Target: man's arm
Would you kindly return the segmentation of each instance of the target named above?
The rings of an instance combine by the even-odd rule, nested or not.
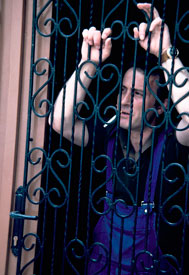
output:
[[[158,57],[159,57],[160,36],[161,30],[162,20],[159,15],[158,11],[154,7],[153,14],[153,20],[150,26],[149,30],[151,34],[150,52]],[[175,79],[177,84],[181,84],[186,81],[185,85],[182,87],[178,87],[172,83],[172,99],[173,103],[175,103],[189,92],[189,74],[187,70],[181,69],[177,74]],[[147,29],[147,23],[141,23],[138,29],[134,27],[134,34],[135,38],[140,38],[139,42],[142,48],[147,49],[148,41],[148,37],[145,37],[146,27]],[[168,27],[165,23],[164,30],[162,42],[162,55],[171,45],[170,36]],[[189,97],[188,95],[184,98],[175,106],[179,114],[185,113],[189,113]],[[176,131],[176,136],[178,141],[185,146],[189,146],[189,128],[182,131]],[[189,126],[189,115],[182,115],[182,118],[177,127],[179,129],[183,129]],[[151,4],[143,3],[145,4],[138,4],[137,7],[144,10],[150,18]],[[172,66],[173,62],[171,58],[162,63],[162,65],[171,75]],[[184,66],[179,58],[174,58],[174,68],[173,73],[184,67]],[[164,71],[165,78],[167,81],[167,75]]]
[[[188,129],[180,131],[178,130],[176,132],[176,136],[178,141],[182,144],[189,147],[189,99],[189,95],[188,95],[184,98],[175,106],[179,114],[186,113],[188,113],[188,115],[182,115],[182,118],[179,123],[177,127],[177,129],[184,129],[184,128],[188,127]],[[175,77],[176,83],[180,85],[181,84],[186,80],[187,80],[186,84],[182,87],[178,87],[173,84],[172,87],[172,99],[174,103],[184,96],[189,92],[189,74],[188,72],[185,68],[184,70],[184,66],[179,58],[176,58],[174,62],[174,73],[180,69],[181,68],[183,68]],[[162,62],[162,66],[168,70],[170,72],[172,65],[172,61],[173,60],[169,59],[163,63]],[[165,77],[167,81],[167,74],[165,74]]]
[[[69,140],[71,140],[72,134],[72,128],[73,114],[74,102],[75,90],[76,92],[76,104],[84,100],[86,95],[85,91],[78,81],[76,82],[76,70],[67,82],[66,85],[66,90],[62,89],[59,94],[57,98],[54,106],[53,121],[52,125],[54,130],[60,134],[61,129],[61,125],[63,122],[63,136]],[[83,36],[83,41],[81,51],[81,58],[80,65],[84,62],[88,60],[88,52],[89,46],[91,46],[90,57],[90,61],[92,61],[98,65],[100,56],[100,47],[102,42],[102,62],[106,60],[110,56],[111,50],[111,38],[108,37],[111,33],[111,29],[109,28],[104,29],[102,33],[94,28],[96,27],[91,27],[89,30],[85,29],[82,34]],[[84,87],[87,89],[91,83],[92,80],[86,75],[93,76],[96,71],[96,66],[90,62],[86,62],[82,67],[80,71],[80,76],[79,76]],[[81,146],[82,140],[82,129],[83,125],[81,120],[80,120],[75,117],[74,134],[74,143]],[[88,130],[86,126],[84,141],[84,145],[87,145],[89,137]],[[65,92],[65,96],[64,111],[63,108],[63,98]],[[80,111],[81,107],[79,104],[78,111]],[[63,111],[64,113],[64,120],[62,120]],[[51,117],[49,117],[49,123],[51,123]]]

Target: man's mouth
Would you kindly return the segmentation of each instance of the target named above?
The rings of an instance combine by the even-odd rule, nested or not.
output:
[[[130,112],[124,111],[120,111],[120,115],[130,115]]]

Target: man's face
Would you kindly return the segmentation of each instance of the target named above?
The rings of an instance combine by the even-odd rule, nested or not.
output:
[[[135,79],[134,92],[133,105],[133,109],[131,126],[131,130],[134,131],[140,132],[141,128],[142,111],[143,99],[144,74],[141,69],[140,70],[138,69],[136,70]],[[131,106],[130,108],[133,77],[133,68],[130,68],[125,74],[123,79],[122,86],[121,108],[120,121],[120,127],[126,129],[130,128],[129,127],[129,121]],[[155,99],[154,97],[146,87],[145,108],[146,111],[150,108],[154,108],[155,103]],[[158,76],[150,76],[149,82],[150,86],[153,91],[153,92],[157,93],[157,85],[155,82],[156,79],[158,79]],[[149,112],[147,116],[148,121],[150,120],[154,114],[154,112]],[[119,97],[118,95],[117,103],[119,107],[119,105],[118,100],[119,102]],[[153,118],[151,124],[155,122],[155,118],[154,120]]]

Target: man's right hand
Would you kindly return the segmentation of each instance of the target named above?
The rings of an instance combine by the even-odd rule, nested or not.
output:
[[[81,56],[82,54],[81,61],[83,62],[87,60],[88,58],[88,54],[89,46],[91,46],[90,60],[96,63],[97,64],[99,64],[100,53],[101,41],[102,43],[102,59],[101,61],[103,62],[110,56],[111,52],[112,45],[110,36],[112,32],[110,28],[105,28],[102,33],[94,27],[89,28],[91,29],[84,29],[82,34],[83,36],[83,41],[81,51]]]
[[[81,67],[80,74],[80,79],[83,85],[81,85],[79,81],[75,82],[76,78],[76,70],[72,75],[66,83],[66,94],[64,88],[62,88],[57,98],[54,106],[53,127],[54,130],[59,133],[62,131],[64,137],[71,141],[73,133],[72,134],[73,122],[73,109],[74,111],[76,84],[77,86],[76,104],[84,101],[86,94],[86,90],[82,87],[88,88],[93,78],[88,77],[87,74],[91,76],[95,74],[96,68],[97,67],[88,62],[83,66]],[[102,51],[102,62],[106,60],[110,56],[111,52],[112,45],[110,36],[112,32],[110,28],[105,28],[102,33],[94,27],[91,27],[88,31],[86,28],[83,32],[83,40],[81,52],[82,57],[81,59],[81,63],[88,60],[88,56],[89,46],[91,46],[90,56],[90,60],[98,64],[100,56],[100,51]],[[74,143],[80,147],[83,143],[83,139],[84,137],[84,146],[86,146],[89,139],[89,135],[87,125],[84,126],[83,122],[75,115],[74,127]],[[83,104],[78,104],[77,109],[78,114]],[[83,136],[83,127],[85,127],[85,135]],[[62,115],[64,111],[64,119],[62,121]],[[49,123],[51,123],[51,115],[49,118]],[[63,101],[64,103],[64,110],[63,109]]]

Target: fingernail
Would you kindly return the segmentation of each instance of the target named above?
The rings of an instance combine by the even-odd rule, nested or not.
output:
[[[142,39],[143,41],[144,37],[143,33],[140,37],[141,41]]]

